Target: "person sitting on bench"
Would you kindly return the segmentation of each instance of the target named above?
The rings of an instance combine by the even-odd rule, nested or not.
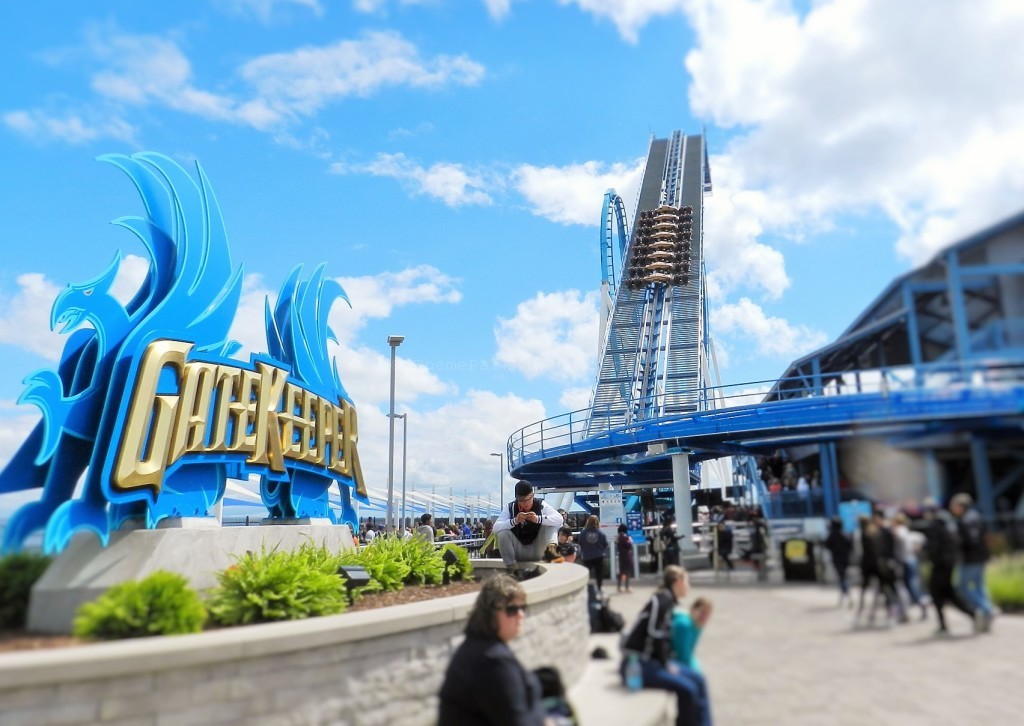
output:
[[[497,537],[498,547],[505,565],[510,568],[514,567],[517,563],[541,561],[548,543],[554,540],[557,533],[563,522],[561,515],[550,505],[535,497],[532,485],[528,481],[522,480],[515,485],[515,501],[509,503],[495,523],[493,529]]]

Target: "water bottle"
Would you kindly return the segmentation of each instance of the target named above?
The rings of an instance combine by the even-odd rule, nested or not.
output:
[[[641,689],[643,684],[642,671],[637,654],[630,654],[625,669],[625,685],[629,691],[637,691]]]

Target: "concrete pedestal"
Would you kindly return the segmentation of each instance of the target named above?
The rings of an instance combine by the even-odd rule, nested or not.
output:
[[[185,576],[193,588],[201,591],[216,585],[216,573],[226,568],[247,551],[258,551],[262,548],[296,549],[307,541],[317,545],[325,544],[334,551],[343,551],[354,547],[352,533],[346,525],[269,525],[250,527],[189,526],[183,522],[183,526],[154,529],[123,529],[113,534],[107,547],[102,547],[95,536],[83,533],[75,537],[64,552],[59,555],[32,589],[27,627],[33,632],[52,633],[70,633],[75,613],[81,604],[95,599],[113,585],[143,578],[157,570],[168,570]]]

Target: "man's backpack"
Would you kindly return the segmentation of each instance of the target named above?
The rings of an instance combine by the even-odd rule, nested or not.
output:
[[[595,584],[591,581],[588,585],[588,605],[590,617],[590,627],[592,633],[605,633],[620,632],[624,626],[624,619],[621,614],[611,609],[607,598],[601,595],[598,591]]]
[[[542,703],[546,718],[545,723],[550,722],[558,726],[576,726],[578,722],[571,704],[567,699],[567,695],[558,670],[554,667],[547,666],[536,669],[533,672],[540,682],[542,690]]]

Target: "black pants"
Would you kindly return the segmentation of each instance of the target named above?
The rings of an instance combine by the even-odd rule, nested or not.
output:
[[[583,565],[589,569],[591,578],[596,580],[598,589],[602,589],[603,581],[604,557],[582,561]]]
[[[733,570],[734,566],[730,558],[729,553],[721,550],[718,554],[719,559],[724,562],[728,570]],[[713,568],[714,566],[714,551],[709,554],[709,561]]]
[[[948,603],[972,618],[974,613],[964,601],[953,584],[952,580],[953,566],[949,565],[937,565],[933,563],[932,569],[929,581],[929,588],[941,630],[946,630],[946,624],[942,608]]]

